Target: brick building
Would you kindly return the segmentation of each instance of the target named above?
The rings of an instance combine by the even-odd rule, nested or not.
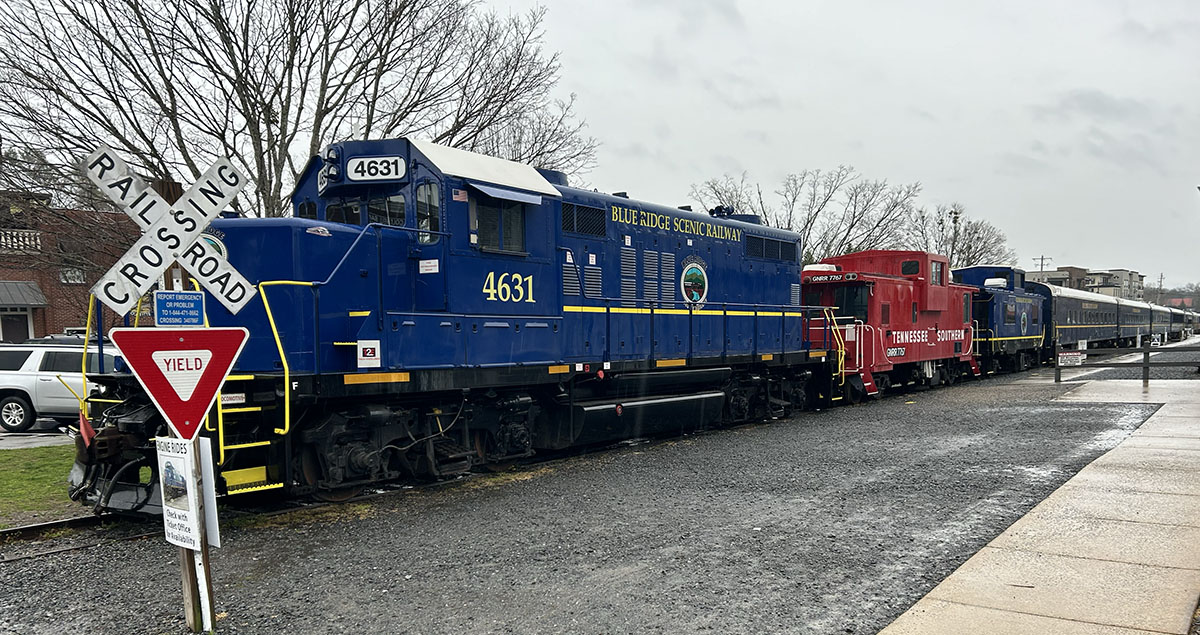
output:
[[[0,191],[0,342],[19,342],[29,338],[61,333],[68,328],[85,326],[91,286],[140,235],[136,226],[124,213],[52,208],[49,196],[24,192]],[[105,330],[117,323],[118,316],[103,308]]]

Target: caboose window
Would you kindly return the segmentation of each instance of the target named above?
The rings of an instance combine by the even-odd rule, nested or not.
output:
[[[970,294],[963,294],[962,298],[963,310],[963,323],[967,324],[971,322],[970,317]]]
[[[369,200],[367,206],[368,222],[396,226],[404,226],[405,220],[405,200],[401,195],[389,197],[377,198]]]
[[[903,261],[901,265],[901,275],[918,275],[920,272],[920,262],[915,260],[910,260],[908,261]]]
[[[525,204],[482,196],[472,198],[471,225],[477,232],[479,245],[483,248],[512,252],[525,252]]]
[[[417,229],[426,230],[433,232],[440,231],[440,197],[437,183],[427,182],[418,187],[416,191],[417,209]],[[420,233],[418,242],[427,244],[436,242],[438,238],[437,234],[425,233]]]
[[[943,284],[943,273],[944,263],[937,261],[933,261],[931,264],[931,283],[939,286]]]
[[[836,286],[834,294],[834,304],[839,307],[836,313],[840,316],[851,316],[866,323],[868,308],[868,296],[866,287],[862,285]]]
[[[1016,308],[1014,304],[1006,303],[1004,306],[1004,325],[1016,325]]]

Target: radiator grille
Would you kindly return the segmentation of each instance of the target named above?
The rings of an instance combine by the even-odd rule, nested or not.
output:
[[[591,266],[584,266],[584,289],[587,296],[597,298],[603,297],[602,272],[601,267]]]
[[[562,287],[564,295],[576,296],[580,296],[580,286],[577,266],[573,264],[563,264],[563,276]]]
[[[660,271],[661,277],[660,294],[660,298],[664,300],[671,301],[675,301],[675,254],[665,252],[661,254],[661,264]]]

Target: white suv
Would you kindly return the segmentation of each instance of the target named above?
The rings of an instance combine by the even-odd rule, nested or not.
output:
[[[10,345],[0,344],[0,427],[10,432],[21,432],[30,428],[39,417],[53,418],[64,423],[78,424],[79,404],[75,394],[84,397],[81,370],[84,349],[81,345],[58,344],[30,344]],[[106,344],[101,369],[101,358],[94,343],[88,346],[88,373],[113,372],[118,368],[124,370],[123,362],[109,351],[116,351],[115,347]]]

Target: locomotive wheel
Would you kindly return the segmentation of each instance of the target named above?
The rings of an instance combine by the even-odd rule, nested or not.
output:
[[[306,485],[316,487],[320,480],[321,472],[320,463],[314,448],[310,447],[304,450],[301,463],[301,471]],[[351,499],[363,492],[364,486],[359,485],[329,490],[317,489],[312,493],[313,498],[323,502],[341,503]]]

